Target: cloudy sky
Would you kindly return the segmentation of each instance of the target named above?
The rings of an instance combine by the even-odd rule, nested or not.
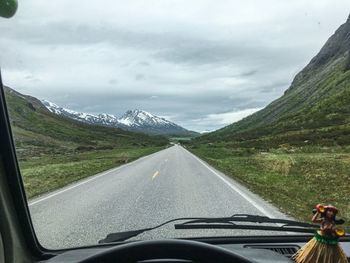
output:
[[[120,116],[127,110],[138,108],[169,119],[189,129],[200,131],[217,129],[259,110],[278,97],[287,89],[296,73],[302,69],[340,25],[345,22],[350,12],[350,0],[297,0],[289,1],[273,0],[257,1],[211,0],[130,0],[126,1],[106,0],[102,1],[82,0],[19,0],[19,11],[12,20],[0,19],[0,63],[5,84],[23,93],[46,99],[73,110],[94,113],[108,113]]]

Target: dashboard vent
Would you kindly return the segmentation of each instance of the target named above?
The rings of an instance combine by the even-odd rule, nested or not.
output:
[[[293,254],[295,254],[299,248],[298,246],[278,245],[246,245],[245,248],[260,249],[266,249],[271,250],[278,253],[283,255],[289,258],[291,258]]]

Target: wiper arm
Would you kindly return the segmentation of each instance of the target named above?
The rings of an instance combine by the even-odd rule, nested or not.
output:
[[[190,221],[184,222],[183,225],[189,224],[210,223],[220,223],[241,222],[263,223],[269,223],[282,224],[290,226],[311,227],[318,227],[318,225],[300,222],[292,220],[284,219],[278,219],[272,218],[265,216],[256,215],[242,214],[235,214],[229,217],[207,218],[200,218],[194,219]]]
[[[192,224],[186,225],[180,224],[176,224],[174,229],[234,229],[255,230],[274,231],[289,232],[310,233],[314,233],[316,229],[317,228],[307,228],[293,227],[279,226],[253,225],[249,225],[227,224],[200,224],[202,225],[196,224]]]
[[[260,230],[283,231],[294,232],[309,233],[313,233],[320,226],[313,224],[305,223],[292,220],[284,219],[279,219],[271,218],[264,216],[244,214],[236,214],[230,217],[210,218],[195,219],[179,224],[175,224],[175,229],[243,229]],[[264,225],[240,224],[235,224],[235,222],[258,223]],[[265,225],[267,224],[276,224],[274,225]]]
[[[109,234],[103,239],[98,242],[99,244],[104,243],[108,243],[120,241],[124,241],[128,239],[136,236],[144,232],[145,232],[156,229],[172,222],[184,220],[197,220],[204,219],[206,218],[192,217],[186,217],[182,218],[178,218],[170,220],[158,225],[153,227],[140,229],[136,230],[121,232],[113,233]]]
[[[285,231],[309,233],[313,233],[318,226],[306,223],[299,222],[291,220],[268,218],[270,217],[244,214],[236,214],[230,217],[219,217],[215,218],[199,217],[186,217],[173,219],[153,227],[129,231],[108,234],[105,238],[99,241],[99,243],[108,243],[120,241],[124,241],[128,239],[136,236],[144,232],[150,231],[161,227],[167,224],[177,221],[182,221],[186,220],[186,222],[179,224],[175,224],[175,229],[251,229],[262,230]],[[235,224],[234,222],[266,223],[279,224],[275,226],[257,225],[249,225]]]

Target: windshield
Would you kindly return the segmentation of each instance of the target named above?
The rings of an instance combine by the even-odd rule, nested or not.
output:
[[[0,59],[6,100],[17,156],[35,232],[42,246],[52,249],[95,245],[109,234],[153,227],[176,218],[218,218],[241,214],[257,215],[311,223],[312,209],[318,204],[337,206],[337,217],[349,222],[350,166],[350,4],[349,0],[295,1],[188,1],[103,1],[37,0],[19,2],[17,14],[13,19],[1,19]],[[269,229],[219,229],[175,229],[173,222],[156,229],[141,233],[132,239],[156,239],[190,237],[297,235],[293,232],[276,232]]]

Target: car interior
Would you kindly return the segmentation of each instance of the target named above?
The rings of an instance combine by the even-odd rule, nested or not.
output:
[[[149,229],[124,233],[124,237],[120,238],[120,233],[116,236],[109,236],[95,245],[53,250],[43,247],[36,236],[20,171],[6,103],[3,82],[0,74],[0,262],[13,263],[76,262],[86,263],[91,262],[138,262],[142,263],[161,262],[222,262],[253,263],[294,262],[292,256],[313,237],[313,231],[299,231],[295,228],[303,226],[290,224],[292,222],[282,221],[268,221],[281,225],[271,227],[271,230],[277,230],[284,222],[287,230],[291,227],[286,234],[241,236],[217,236],[147,240],[137,240],[138,234]],[[339,243],[350,260],[350,236],[340,237]],[[177,224],[174,228],[196,228],[192,224],[198,223],[198,221],[189,221],[190,224]],[[249,219],[256,223],[265,218]],[[126,240],[131,236],[137,236],[135,241]],[[213,221],[193,218],[202,222],[212,222]]]

